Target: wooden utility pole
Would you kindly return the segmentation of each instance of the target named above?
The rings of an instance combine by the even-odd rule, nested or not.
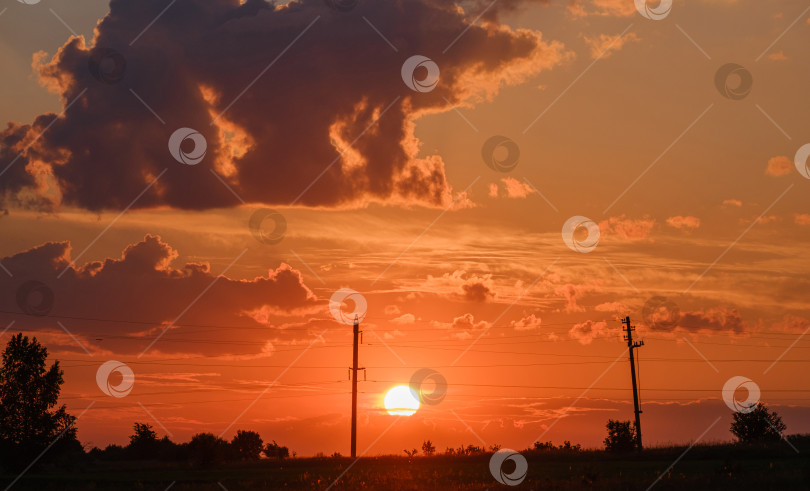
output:
[[[635,414],[635,426],[637,443],[637,447],[639,451],[643,450],[641,430],[640,417],[641,411],[639,407],[639,400],[634,357],[634,350],[644,345],[644,342],[634,343],[632,337],[632,332],[636,329],[631,324],[630,317],[626,316],[622,321],[626,333],[625,338],[628,344],[628,349],[630,362]]]
[[[357,419],[357,383],[358,361],[359,323],[359,317],[356,315],[353,326],[353,366],[351,371],[352,387],[351,441],[351,457],[356,459],[356,441]]]

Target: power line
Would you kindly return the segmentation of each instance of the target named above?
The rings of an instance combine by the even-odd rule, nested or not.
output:
[[[469,365],[431,365],[432,368],[484,368],[546,366],[569,365],[607,364],[612,360],[594,360],[592,361],[557,362],[537,363]],[[198,367],[247,369],[260,368],[288,368],[287,365],[245,365],[190,363],[167,363],[127,361],[126,365],[143,365],[161,367]],[[645,359],[645,363],[706,363],[700,359],[676,358],[654,358],[652,359]],[[712,362],[723,363],[741,363],[745,362],[760,363],[773,363],[772,359],[713,359]],[[343,370],[345,366],[294,366],[289,369],[328,369]],[[83,363],[75,365],[59,365],[64,368],[98,367],[99,363]],[[366,366],[370,369],[402,369],[403,365],[390,365],[388,366]],[[780,362],[797,363],[810,363],[810,360],[802,359],[792,359],[790,360],[780,360]],[[580,357],[588,355],[559,355],[563,356]],[[74,360],[81,363],[88,360]]]
[[[483,384],[455,383],[447,383],[448,386],[490,387],[501,388],[516,388],[539,389],[560,389],[581,390],[588,389],[589,387],[563,386],[546,386],[524,385]],[[694,389],[672,388],[649,388],[648,386],[647,391],[682,392],[719,392],[717,388],[709,389]],[[768,389],[768,392],[806,392],[810,393],[810,388],[804,389]],[[590,387],[591,390],[603,390],[628,391],[631,389],[627,387],[615,388],[617,387]],[[365,382],[374,383],[381,383],[402,384],[402,381],[380,380],[368,380]]]

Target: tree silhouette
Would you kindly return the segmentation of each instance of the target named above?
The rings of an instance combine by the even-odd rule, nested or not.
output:
[[[281,446],[275,442],[275,440],[271,443],[267,443],[264,449],[265,457],[272,458],[282,460],[285,458],[289,457],[289,449],[285,446]]]
[[[134,433],[130,437],[130,443],[127,449],[131,457],[138,459],[155,458],[159,446],[159,442],[156,434],[151,425],[144,423],[139,423],[135,422],[133,426]]]
[[[189,455],[192,461],[196,464],[202,466],[209,466],[227,460],[230,448],[228,442],[221,438],[211,433],[200,433],[193,436],[188,445]]]
[[[63,380],[63,373],[57,360],[46,370],[47,349],[38,342],[36,338],[30,339],[20,333],[11,338],[2,355],[2,366],[0,370],[0,462],[10,463],[14,466],[30,460],[53,443],[48,456],[52,458],[66,451],[82,450],[76,437],[75,418],[67,413],[65,404],[55,409]]]
[[[263,441],[259,433],[252,431],[238,430],[236,435],[232,440],[231,445],[240,459],[247,460],[258,460],[263,449]]]
[[[432,456],[435,452],[436,451],[436,447],[432,444],[430,440],[425,440],[427,441],[424,441],[421,448],[424,455],[428,456]]]
[[[631,451],[636,448],[635,428],[630,421],[622,421],[609,419],[606,427],[608,434],[604,441],[605,447],[607,451],[616,452],[626,452]]]
[[[782,432],[786,429],[786,425],[782,421],[781,417],[776,412],[772,412],[762,403],[758,403],[748,412],[738,412],[733,415],[733,421],[731,425],[730,431],[737,437],[740,442],[747,443],[779,440],[782,436]]]

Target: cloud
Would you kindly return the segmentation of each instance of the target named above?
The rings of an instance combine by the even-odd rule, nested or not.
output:
[[[469,302],[484,302],[495,297],[494,289],[494,282],[491,274],[478,275],[470,274],[463,270],[457,270],[452,273],[446,273],[439,277],[428,275],[427,280],[422,284],[422,288],[428,291],[441,295],[448,295]]]
[[[735,199],[726,199],[721,203],[725,206],[741,207],[743,203],[739,200]]]
[[[600,233],[603,236],[615,235],[623,239],[630,240],[642,240],[647,238],[651,232],[656,222],[655,220],[650,218],[634,219],[629,219],[622,215],[617,217],[611,217],[599,223]]]
[[[625,312],[629,309],[626,305],[620,302],[606,302],[596,306],[595,309],[596,311],[605,312]]]
[[[173,265],[179,253],[158,236],[146,235],[142,241],[127,246],[119,257],[72,266],[70,242],[49,242],[1,260],[14,277],[0,277],[0,289],[7,292],[26,292],[20,287],[30,281],[40,281],[53,292],[52,317],[23,316],[20,304],[39,305],[43,296],[35,291],[19,299],[13,294],[0,297],[0,310],[21,314],[6,315],[27,329],[52,330],[56,327],[54,317],[92,349],[109,349],[119,353],[140,352],[163,330],[178,320],[155,347],[155,351],[198,352],[217,355],[237,353],[246,354],[261,353],[268,341],[283,334],[284,330],[274,327],[274,318],[327,309],[305,284],[300,273],[284,263],[266,275],[247,280],[234,279],[212,273],[207,263],[188,263],[179,268]],[[218,337],[209,333],[200,336],[199,328],[188,325],[208,325],[207,331],[228,330],[228,341],[206,342],[210,338]]]
[[[442,329],[450,329],[454,331],[456,335],[462,334],[461,339],[465,339],[469,337],[463,335],[469,335],[469,331],[485,329],[490,325],[487,321],[480,321],[476,322],[472,313],[466,313],[462,315],[454,318],[452,322],[446,323],[435,321],[431,322],[433,326]]]
[[[606,58],[610,56],[615,52],[621,50],[624,45],[631,42],[638,42],[641,40],[636,34],[631,32],[624,36],[616,35],[601,34],[597,37],[584,36],[585,42],[589,46],[592,59],[601,58]]]
[[[501,178],[504,190],[503,195],[499,191],[499,187],[497,183],[491,183],[489,186],[489,196],[495,198],[501,195],[507,198],[516,199],[522,199],[536,192],[529,184],[521,182],[511,177]]]
[[[196,210],[240,205],[238,198],[209,171],[215,171],[245,202],[330,207],[364,205],[371,201],[445,207],[453,198],[441,155],[420,155],[420,141],[413,135],[417,118],[493,97],[502,87],[519,83],[570,58],[561,43],[545,41],[539,32],[493,23],[499,16],[529,2],[515,0],[503,1],[487,11],[488,22],[474,24],[475,16],[440,0],[415,0],[404,3],[361,1],[349,16],[333,10],[322,0],[298,0],[279,7],[261,0],[184,0],[167,9],[164,0],[117,0],[110,3],[110,12],[97,24],[93,47],[81,37],[71,37],[52,58],[38,56],[38,70],[43,83],[60,95],[66,107],[64,116],[41,114],[30,124],[11,124],[0,133],[0,170],[12,164],[0,182],[0,190],[6,203],[46,208],[65,204],[91,210],[124,209],[141,193],[132,208],[171,207]],[[410,55],[434,53],[460,32],[465,33],[438,61],[441,80],[431,93],[418,93],[405,86],[400,73],[403,63]],[[184,126],[198,131],[207,141],[207,154],[198,166],[176,163],[167,147],[171,133]],[[112,85],[95,79],[87,65],[111,48],[127,61],[122,80]],[[355,29],[349,20],[367,18],[398,47],[397,54],[372,29]],[[487,5],[478,1],[468,4],[475,15]],[[145,101],[165,125],[140,101]]]
[[[555,288],[555,293],[566,300],[566,304],[564,308],[564,312],[580,312],[585,310],[583,307],[579,306],[577,302],[586,293],[600,290],[599,286],[595,284],[575,284],[569,283]]]
[[[576,324],[569,330],[569,336],[573,339],[577,340],[584,345],[590,344],[595,338],[602,337],[608,332],[607,323],[604,321],[596,321],[588,320],[584,322]]]
[[[714,308],[703,311],[695,311],[682,314],[681,318],[678,324],[680,328],[691,331],[731,331],[737,333],[743,332],[744,328],[744,324],[737,309]]]
[[[534,314],[530,314],[529,316],[518,319],[520,320],[510,322],[510,326],[518,331],[539,329],[542,323],[542,319]]]
[[[785,314],[781,320],[774,323],[771,327],[778,332],[791,333],[804,333],[810,326],[810,320],[790,314]]]
[[[669,218],[666,220],[667,224],[677,229],[682,230],[691,231],[696,229],[700,227],[702,221],[698,218],[693,216],[675,216]]]
[[[756,219],[758,224],[762,225],[774,222],[779,221],[779,217],[778,217],[774,215],[768,215],[764,216],[761,216]],[[741,223],[750,223],[750,221],[742,220],[741,219]]]
[[[632,1],[624,0],[569,0],[567,7],[569,12],[578,17],[582,17],[591,15],[602,16],[627,17],[636,14],[636,10]]]
[[[415,315],[408,313],[402,315],[391,320],[392,323],[405,325],[406,324],[412,324],[416,321]]]
[[[521,182],[513,178],[507,177],[501,179],[505,187],[506,195],[509,198],[524,198],[535,192],[529,184]]]
[[[810,225],[810,214],[795,214],[794,217],[794,222],[798,225]]]
[[[783,51],[780,51],[769,54],[767,57],[771,60],[774,61],[786,61],[788,58],[784,53]]]
[[[739,334],[743,333],[745,329],[745,325],[739,313],[736,309],[723,307],[716,307],[708,309],[686,312],[682,312],[678,319],[672,319],[677,322],[671,325],[665,322],[659,323],[653,323],[648,327],[652,330],[661,331],[671,331],[675,329],[679,329],[693,332],[708,331],[712,332],[727,331]]]
[[[477,282],[462,285],[464,293],[464,297],[469,301],[482,303],[495,296],[494,293],[483,283]]]
[[[777,177],[786,175],[790,173],[793,166],[793,161],[784,156],[777,156],[769,159],[765,174],[771,176]]]

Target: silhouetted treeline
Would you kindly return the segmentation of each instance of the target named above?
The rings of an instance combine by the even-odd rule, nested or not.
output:
[[[229,442],[211,433],[199,433],[193,436],[189,442],[175,443],[166,436],[158,438],[151,425],[144,423],[135,423],[129,444],[125,446],[110,445],[103,449],[94,448],[87,453],[91,459],[103,461],[152,460],[175,462],[186,462],[201,466],[209,466],[220,463],[235,461],[255,461],[263,457],[280,460],[290,456],[289,449],[274,442],[265,444],[258,432],[239,430],[234,438]]]

